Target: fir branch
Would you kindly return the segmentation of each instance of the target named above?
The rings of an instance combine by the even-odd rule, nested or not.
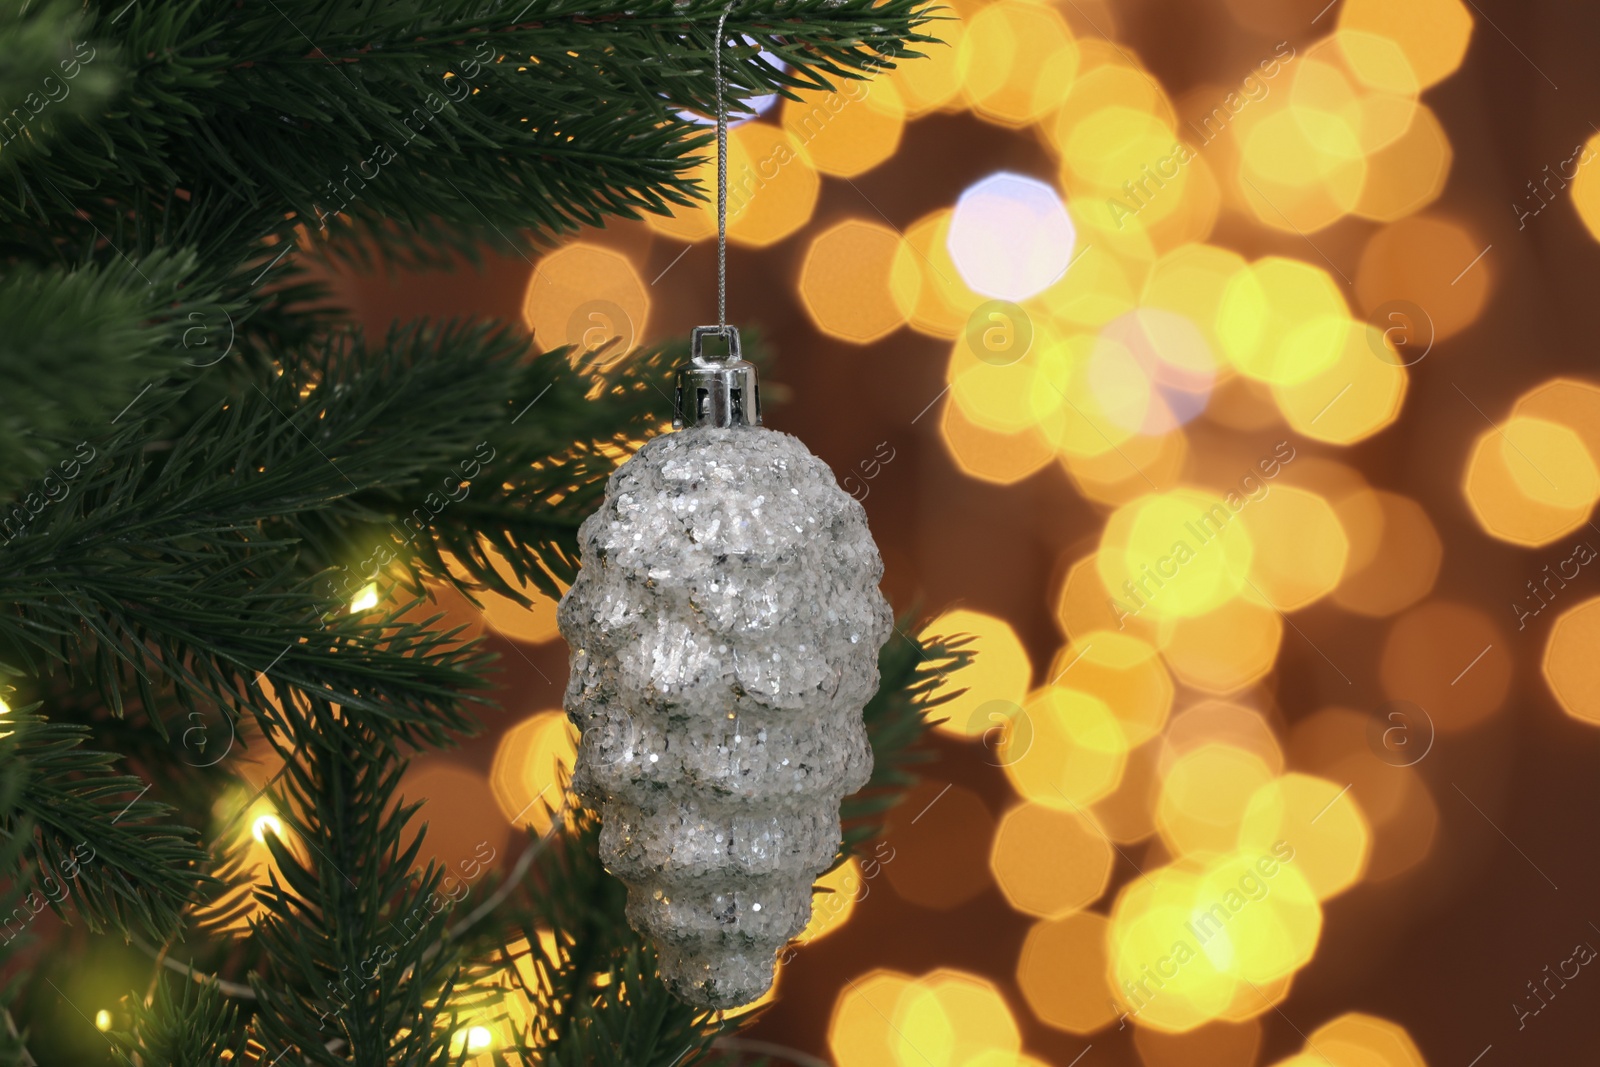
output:
[[[19,268],[0,279],[0,374],[7,383],[7,403],[0,415],[0,450],[9,460],[0,473],[0,501],[26,488],[33,491],[4,509],[3,528],[7,540],[27,526],[33,515],[70,490],[79,466],[95,449],[86,439],[76,452],[73,443],[87,436],[103,436],[145,388],[181,369],[187,355],[183,342],[201,308],[217,307],[216,293],[191,284],[198,265],[194,253],[155,253],[139,262],[121,259],[71,270]]]
[[[148,1003],[135,1006],[135,1020],[131,1031],[113,1031],[109,1036],[119,1051],[145,1067],[180,1065],[187,1067],[228,1067],[241,1061],[249,1040],[237,1006],[230,1002],[214,982],[175,982],[159,975]]]
[[[204,857],[192,829],[167,821],[174,809],[144,797],[151,786],[137,778],[111,773],[118,756],[84,747],[90,732],[81,726],[45,722],[24,712],[7,717],[15,726],[15,744],[0,754],[0,760],[23,776],[24,785],[13,812],[0,825],[9,839],[34,828],[26,854],[44,876],[28,894],[30,914],[47,906],[64,915],[62,904],[69,901],[93,930],[137,928],[163,940],[176,928],[181,912],[211,880],[197,869]],[[8,913],[5,926],[8,936],[17,913]]]
[[[473,974],[455,953],[437,950],[445,941],[449,912],[439,895],[445,872],[431,863],[420,872],[412,870],[423,842],[420,832],[404,838],[421,805],[405,803],[396,793],[403,766],[383,736],[319,701],[296,725],[297,739],[278,741],[288,769],[277,803],[289,833],[268,838],[275,865],[270,886],[257,889],[266,915],[253,923],[253,934],[264,946],[265,973],[250,976],[261,1008],[255,1023],[269,1044],[299,1049],[306,1063],[388,1067],[442,1063],[451,1057],[462,1017],[479,1009]],[[337,1054],[327,1046],[331,1037],[343,1041]]]

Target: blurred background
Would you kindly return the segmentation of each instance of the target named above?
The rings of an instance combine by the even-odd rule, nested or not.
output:
[[[1594,10],[1493,0],[950,0],[926,58],[835,94],[752,101],[730,135],[729,317],[770,351],[767,424],[802,437],[868,510],[897,610],[920,607],[938,633],[972,633],[979,655],[931,741],[936,757],[874,851],[838,871],[759,1020],[734,1043],[779,1063],[849,1067],[1497,1066],[1563,1062],[1600,1050],[1587,965],[1600,942],[1596,729],[1600,716],[1600,532],[1589,519],[1600,490],[1600,373],[1592,367],[1600,212]],[[342,279],[343,294],[375,330],[400,316],[490,314],[523,321],[540,348],[624,339],[597,362],[715,319],[714,215],[699,209],[582,234],[541,256],[489,249],[486,270]],[[534,610],[447,603],[500,651],[505,681],[487,735],[411,771],[440,855],[506,848],[573,758],[561,702],[567,662],[549,601]]]

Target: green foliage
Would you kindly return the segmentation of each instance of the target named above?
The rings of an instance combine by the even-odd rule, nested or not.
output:
[[[228,1067],[242,1061],[250,1037],[242,1025],[239,1011],[214,982],[203,980],[197,982],[158,974],[149,1004],[139,1013],[136,1030],[111,1033],[112,1040],[129,1060],[151,1065],[166,1064],[188,1067]]]
[[[745,1021],[702,1016],[669,996],[596,853],[594,815],[576,811],[516,864],[485,878],[487,898],[464,916],[440,902],[449,871],[418,863],[422,808],[398,789],[411,757],[471,734],[491,665],[483,646],[441,626],[428,589],[556,595],[576,573],[578,528],[619,458],[668,419],[667,377],[685,346],[652,346],[597,374],[564,351],[532,354],[522,333],[494,322],[411,322],[367,338],[326,297],[329,268],[450,262],[693,201],[706,131],[677,112],[712,107],[711,49],[722,0],[547,0],[534,4],[191,0],[161,3],[47,0],[0,10],[0,371],[9,388],[0,428],[0,666],[10,711],[0,741],[0,916],[9,917],[0,966],[38,931],[21,921],[50,906],[69,922],[77,972],[120,983],[114,1034],[63,1032],[67,992],[0,985],[22,1026],[0,1026],[0,1063],[27,1062],[26,1037],[50,1060],[105,1055],[141,1065],[291,1062],[413,1067],[466,1061],[465,1026],[507,1022],[526,999],[536,1020],[500,1062],[678,1067],[716,1054],[713,1042]],[[914,53],[924,15],[913,0],[748,0],[728,18],[725,55],[731,94],[787,93],[868,75]],[[934,688],[965,656],[952,644],[898,640],[882,656],[883,688],[866,712],[878,765],[868,792],[847,806],[847,845],[866,839],[907,782]],[[250,793],[235,764],[246,748],[284,761],[268,793],[286,827],[266,883],[248,858]],[[39,970],[85,996],[104,997],[104,985],[65,979],[53,959]],[[381,605],[356,613],[351,600],[370,582]],[[519,929],[531,947],[514,959],[506,942]]]

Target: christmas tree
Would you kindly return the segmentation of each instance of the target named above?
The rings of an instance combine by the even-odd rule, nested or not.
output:
[[[672,1065],[741,1062],[717,1041],[751,1015],[696,1012],[661,985],[653,952],[623,920],[623,889],[599,864],[595,815],[560,801],[514,860],[468,874],[423,861],[427,801],[399,788],[409,760],[472,734],[495,672],[492,654],[436,610],[436,594],[559,597],[577,571],[577,531],[619,461],[670,420],[669,375],[688,345],[649,346],[598,365],[567,350],[537,353],[517,326],[487,321],[401,322],[384,337],[363,336],[329,299],[329,272],[453,262],[703,198],[690,173],[707,150],[720,5],[700,1],[363,4],[354,2],[7,3],[0,19],[0,158],[6,218],[0,317],[2,542],[0,652],[6,707],[0,750],[0,1007],[0,1059],[7,1063]],[[745,0],[725,15],[727,97],[825,87],[914,57],[926,13],[912,0]],[[880,658],[882,685],[866,712],[877,767],[867,790],[845,803],[846,852],[868,840],[910,777],[919,732],[963,654],[957,642],[913,639],[906,619]],[[61,988],[66,968],[118,984],[120,1000],[81,1004]],[[267,755],[278,769],[263,783],[241,778],[241,755]],[[448,884],[482,876],[473,904],[456,909]]]

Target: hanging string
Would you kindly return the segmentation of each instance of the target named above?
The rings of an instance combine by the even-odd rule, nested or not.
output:
[[[726,85],[722,70],[725,25],[735,0],[731,0],[721,14],[717,27],[714,56],[714,78],[717,114],[717,231],[718,305],[718,329],[724,336],[727,332],[726,313],[726,211],[727,189],[727,134]]]

